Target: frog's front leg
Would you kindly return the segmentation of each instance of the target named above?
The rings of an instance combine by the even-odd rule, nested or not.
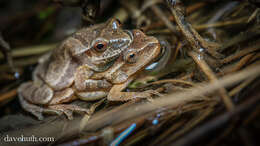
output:
[[[81,100],[90,101],[92,101],[100,99],[107,96],[108,91],[112,86],[112,84],[106,80],[101,78],[103,78],[103,75],[97,76],[93,79],[92,79],[94,72],[91,70],[86,66],[82,66],[78,68],[75,74],[75,85],[74,85],[77,91],[77,93],[76,93]]]
[[[113,85],[107,81],[107,80],[99,78],[100,79],[91,79],[91,78],[94,73],[93,71],[86,66],[82,66],[78,68],[75,74],[75,87],[77,90],[78,91],[97,90],[110,88]]]
[[[125,101],[141,98],[148,98],[155,94],[157,94],[157,92],[153,90],[150,90],[142,92],[122,92],[122,90],[124,90],[131,82],[134,78],[135,77],[130,77],[125,83],[116,85],[113,86],[108,94],[107,99],[111,101]]]

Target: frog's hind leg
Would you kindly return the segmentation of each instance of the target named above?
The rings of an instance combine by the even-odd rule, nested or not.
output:
[[[86,109],[76,105],[70,104],[61,104],[64,103],[70,102],[76,99],[78,98],[74,95],[74,90],[71,88],[66,88],[66,89],[59,91],[55,91],[53,98],[50,102],[48,108],[52,110],[60,111],[60,112],[65,114],[66,115],[68,119],[73,119],[73,112],[83,113],[87,114],[91,113],[89,111],[91,110],[87,109]]]
[[[52,99],[49,103],[49,105],[55,105],[57,104],[70,102],[76,99],[77,99],[75,95],[74,97],[74,90],[71,88],[66,88],[66,89],[59,91],[55,91]]]
[[[18,92],[21,96],[31,103],[35,104],[44,105],[48,104],[53,97],[54,91],[52,89],[42,82],[27,82],[25,83],[24,83],[19,87]]]
[[[22,84],[18,89],[18,95],[20,102],[21,105],[23,109],[29,112],[39,119],[39,120],[43,120],[44,118],[42,114],[45,113],[57,114],[59,115],[62,113],[59,111],[57,111],[40,106],[41,103],[43,105],[46,103],[51,99],[53,95],[52,90],[50,90],[45,86],[44,85],[38,86],[31,82],[29,82]],[[50,91],[49,94],[44,93],[44,91]],[[38,103],[39,105],[37,105]]]
[[[23,96],[22,97],[20,93],[18,96],[19,96],[20,103],[23,109],[30,113],[36,117],[37,117],[38,120],[43,120],[44,118],[43,113],[48,113],[60,115],[63,114],[59,111],[50,109],[36,105],[32,104],[25,100]]]
[[[65,114],[69,120],[72,120],[73,118],[73,112],[81,113],[90,114],[90,110],[88,109],[83,108],[79,106],[71,104],[59,104],[55,105],[50,105],[48,108],[52,110],[60,111],[60,112]]]

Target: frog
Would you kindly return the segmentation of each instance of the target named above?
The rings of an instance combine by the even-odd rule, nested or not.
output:
[[[158,39],[152,36],[148,36],[144,34],[141,30],[135,29],[131,31],[134,39],[130,46],[125,50],[124,50],[120,56],[112,66],[107,70],[103,72],[97,73],[90,77],[93,82],[102,80],[106,80],[108,82],[113,85],[106,88],[101,83],[97,83],[96,86],[98,90],[93,91],[81,92],[77,92],[77,94],[81,100],[90,101],[100,99],[104,97],[109,101],[122,101],[137,100],[143,98],[149,98],[154,94],[158,93],[152,90],[148,90],[143,92],[123,92],[131,82],[138,77],[139,74],[150,64],[157,60],[161,53],[161,47]],[[78,79],[85,80],[84,76],[78,76]],[[87,69],[81,68],[82,72]]]
[[[88,113],[88,110],[75,105],[63,104],[77,99],[75,92],[77,89],[73,87],[80,80],[75,79],[78,69],[82,66],[89,68],[87,74],[91,75],[95,72],[102,72],[108,69],[119,56],[120,53],[130,45],[133,39],[131,33],[127,30],[123,29],[120,22],[116,19],[112,18],[106,22],[90,26],[79,30],[67,38],[49,53],[48,53],[39,59],[38,64],[33,73],[32,80],[21,84],[18,89],[18,97],[22,108],[36,117],[40,120],[44,119],[43,113],[49,113],[61,115],[62,113],[66,114],[72,120],[72,112]],[[107,83],[107,87],[111,85]]]

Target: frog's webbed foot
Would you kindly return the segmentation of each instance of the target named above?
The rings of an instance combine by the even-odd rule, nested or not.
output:
[[[19,98],[22,108],[36,117],[37,117],[38,120],[43,120],[44,118],[43,114],[52,114],[60,116],[61,115],[64,113],[67,117],[69,120],[73,119],[73,113],[74,111],[82,113],[86,113],[88,114],[91,112],[87,109],[85,109],[75,105],[60,104],[58,105],[51,105],[47,107],[44,107],[32,104],[27,101],[21,96],[19,94]]]
[[[154,100],[152,96],[154,95],[157,96],[161,97],[164,95],[159,92],[155,90],[147,90],[143,92],[151,95],[148,97],[146,97],[149,102],[153,102]]]
[[[153,95],[155,95],[161,97],[164,95],[159,92],[155,90],[147,90],[143,92],[149,94],[149,98],[150,97]]]
[[[69,120],[72,120],[73,118],[73,112],[81,113],[90,114],[90,110],[88,109],[83,108],[76,105],[68,104],[60,104],[56,105],[51,105],[47,107],[51,110],[52,110],[63,113],[66,115]]]
[[[32,104],[27,101],[22,97],[24,96],[19,95],[20,105],[21,103],[22,108],[33,115],[39,120],[43,120],[44,118],[43,113],[46,113],[59,115],[63,114],[59,111],[46,108]]]

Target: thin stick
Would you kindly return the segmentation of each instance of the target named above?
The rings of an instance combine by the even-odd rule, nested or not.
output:
[[[239,92],[247,86],[253,81],[255,80],[255,77],[251,78],[250,78],[245,81],[237,86],[238,87],[233,88],[229,93],[230,98],[231,97],[238,93]]]
[[[198,86],[190,88],[192,90],[171,94],[162,98],[155,99],[153,103],[161,107],[165,107],[169,106],[173,108],[179,105],[193,100],[202,95],[214,92],[222,87],[227,87],[231,85],[235,84],[249,77],[258,76],[260,75],[260,64],[250,67],[231,75],[227,75],[216,82],[216,81]],[[124,108],[120,108],[120,111],[116,110],[109,111],[94,115],[89,119],[88,124],[84,131],[95,131],[107,125],[112,124],[116,124],[125,120],[145,114],[154,110],[158,109],[158,106],[151,105],[150,103],[142,103],[129,106],[125,106]],[[44,124],[40,126],[31,127],[30,129],[27,128],[5,133],[2,135],[17,136],[23,133],[33,134],[38,136],[42,136],[46,135],[56,137],[60,132],[60,125],[65,121],[56,121],[51,124]],[[214,123],[210,128],[208,124],[205,132],[197,134],[196,136],[200,136],[212,128],[212,126],[216,127],[216,124],[221,125],[226,120],[240,112],[245,109],[239,106],[233,111],[229,112],[225,115],[224,119],[214,120]],[[68,127],[65,132],[67,137],[75,136],[79,131],[79,125],[80,119],[76,119],[68,123]],[[248,104],[242,106],[244,107],[250,104],[258,102],[260,96],[259,96]],[[190,140],[185,136],[185,141],[189,141],[194,140],[194,137],[189,138]],[[39,131],[43,131],[40,134]]]
[[[217,43],[205,41],[200,35],[185,19],[182,8],[178,5],[173,8],[172,7],[170,3],[169,5],[170,9],[180,30],[187,40],[192,48],[195,50],[193,51],[199,52],[199,49],[203,48],[207,50],[206,51],[214,57],[216,58],[220,58],[223,56],[217,52],[216,49],[221,46]]]
[[[162,12],[162,11],[158,6],[154,5],[152,6],[151,7],[151,8],[155,14],[168,28],[175,34],[179,33],[176,31],[177,30],[176,28],[172,23],[165,15],[166,14]]]
[[[165,83],[171,83],[175,84],[179,83],[188,85],[192,86],[196,85],[193,83],[188,81],[175,79],[164,79],[166,80],[161,80],[150,83],[150,85],[160,84]]]
[[[260,75],[260,64],[244,69],[244,70],[231,75],[227,75],[217,81],[213,81],[213,82],[190,88],[192,90],[171,94],[162,98],[155,99],[153,103],[153,105],[149,104],[143,104],[133,105],[120,110],[120,112],[116,111],[118,112],[109,111],[105,113],[98,116],[93,116],[90,120],[87,127],[86,126],[86,130],[96,129],[100,128],[104,125],[121,122],[121,121],[149,112],[158,108],[158,106],[162,107],[166,106],[170,106],[172,107],[177,106],[180,104],[186,103],[186,102],[195,100],[198,97],[205,94],[211,93],[221,88],[229,86],[239,82],[250,77],[256,76]],[[138,112],[131,110],[132,109],[138,109]],[[113,114],[113,119],[112,117]],[[116,118],[119,117],[121,118]]]
[[[213,119],[207,123],[201,126],[196,128],[196,129],[189,133],[188,134],[177,141],[171,144],[171,145],[182,146],[190,145],[196,141],[200,140],[200,137],[204,137],[202,136],[204,135],[219,127],[223,125],[233,118],[235,116],[240,114],[244,111],[257,105],[258,105],[260,98],[259,94],[249,99],[246,103],[239,105],[231,112],[227,112],[224,114]]]
[[[228,63],[232,61],[248,54],[252,52],[256,51],[260,49],[260,42],[259,40],[256,44],[247,48],[245,48],[237,53],[231,55],[225,58],[220,62],[224,64],[227,63]]]
[[[12,98],[16,96],[17,94],[17,89],[12,89],[14,90],[11,90],[5,93],[0,96],[0,103]]]
[[[21,57],[33,55],[41,54],[48,51],[52,49],[57,45],[55,44],[48,44],[46,45],[33,46],[17,49],[15,49],[11,51],[12,57]],[[1,53],[0,55],[0,59],[3,59],[3,55]]]
[[[237,71],[243,67],[243,66],[249,62],[254,55],[254,53],[250,53],[252,54],[249,54],[245,56],[241,59],[240,60],[234,67],[229,70],[225,72],[225,74]]]
[[[211,114],[214,110],[214,108],[213,107],[209,107],[203,111],[201,111],[202,113],[200,115],[196,116],[191,120],[186,123],[188,125],[186,126],[181,130],[177,132],[171,137],[166,140],[162,143],[159,145],[168,145],[169,143],[169,142],[173,141],[177,138],[184,134],[188,131],[195,127],[195,126]]]
[[[200,3],[197,3],[191,6],[188,6],[186,10],[187,15],[197,10],[206,5],[206,3],[202,2],[198,2]],[[163,22],[156,22],[146,27],[142,28],[142,29],[146,31],[156,28],[162,27],[165,23]],[[167,19],[172,22],[176,21],[175,20],[173,16],[169,16]]]
[[[206,75],[210,80],[212,82],[218,82],[218,80],[214,73],[203,59],[199,59],[199,55],[197,53],[193,52],[189,52],[189,54],[194,60],[200,68]],[[222,86],[219,90],[220,95],[226,107],[229,111],[234,109],[234,105],[232,101],[228,95],[226,89],[223,87]]]

